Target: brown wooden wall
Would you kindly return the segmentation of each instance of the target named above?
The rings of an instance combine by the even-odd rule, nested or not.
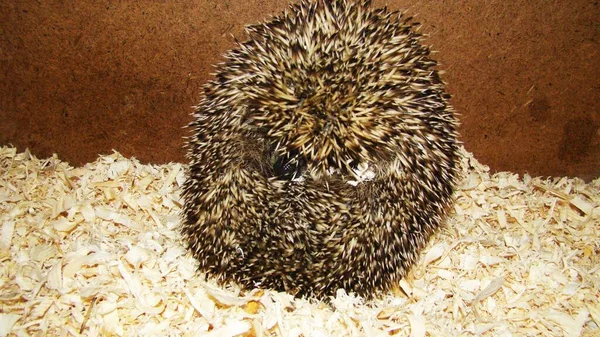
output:
[[[209,77],[212,67],[226,50],[234,46],[234,37],[244,40],[243,26],[279,13],[287,6],[287,1],[263,0],[235,1],[184,0],[178,1],[124,1],[88,2],[71,0],[41,1],[0,1],[0,144],[13,144],[22,150],[27,147],[41,157],[54,153],[76,165],[94,160],[99,153],[110,153],[112,148],[146,162],[183,161],[182,138],[187,132],[181,128],[190,121],[191,106],[198,102],[202,85]],[[461,135],[466,147],[481,161],[496,170],[508,170],[535,175],[578,176],[588,179],[600,176],[600,1],[552,1],[540,0],[490,1],[468,0],[462,1],[388,0],[388,8],[405,9],[423,24],[422,32],[430,35],[426,41],[434,46],[457,110],[462,115]],[[376,6],[384,6],[384,1],[375,1]]]

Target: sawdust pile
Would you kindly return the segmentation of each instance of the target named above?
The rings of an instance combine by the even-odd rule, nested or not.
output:
[[[177,231],[181,201],[179,194],[186,168],[179,163],[152,167],[113,153],[81,168],[74,168],[54,157],[42,160],[8,147],[1,147],[0,155],[0,336],[168,336],[390,336],[600,336],[600,178],[588,184],[580,180],[567,178],[543,179],[506,173],[491,174],[468,153],[463,151],[464,176],[448,226],[434,236],[417,265],[394,293],[370,303],[340,291],[330,305],[292,297],[284,293],[259,290],[244,293],[233,285],[224,289],[195,271],[196,265],[183,248]]]

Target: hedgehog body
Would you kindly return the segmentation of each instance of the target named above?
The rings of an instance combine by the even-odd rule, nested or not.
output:
[[[188,143],[189,172],[184,188],[184,216],[182,232],[189,249],[198,260],[201,270],[226,281],[234,281],[246,287],[266,287],[301,295],[323,297],[334,294],[339,287],[369,298],[379,290],[387,290],[404,276],[433,232],[442,222],[451,199],[457,173],[457,122],[428,48],[421,45],[413,23],[401,15],[350,1],[303,0],[280,16],[247,28],[250,39],[226,54],[224,62],[218,65],[215,79],[207,83],[192,122],[193,134]],[[355,184],[348,184],[348,180],[357,179],[358,167],[368,167],[372,176]]]

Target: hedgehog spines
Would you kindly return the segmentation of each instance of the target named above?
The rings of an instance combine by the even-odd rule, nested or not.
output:
[[[415,24],[401,14],[368,7],[370,2],[303,0],[280,16],[246,29],[251,38],[226,55],[224,62],[218,65],[215,79],[207,83],[191,126],[194,133],[188,142],[189,172],[183,191],[185,216],[182,232],[190,250],[207,273],[251,287],[258,286],[280,289],[301,295],[328,296],[341,287],[370,298],[377,290],[385,291],[404,276],[435,229],[441,225],[451,198],[457,175],[457,121],[427,47],[421,45]],[[363,166],[371,172],[366,179]],[[353,186],[347,180],[358,180]]]

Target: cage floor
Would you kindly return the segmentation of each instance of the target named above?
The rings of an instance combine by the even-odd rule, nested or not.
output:
[[[241,291],[234,284],[223,288],[196,271],[196,264],[182,246],[178,232],[181,188],[185,167],[180,164],[145,165],[114,152],[80,168],[74,168],[56,158],[40,159],[11,147],[0,147],[0,336],[306,336],[580,336],[600,336],[600,178],[587,184],[579,179],[522,177],[506,172],[494,174],[463,150],[463,176],[448,224],[433,236],[418,263],[394,291],[368,303],[341,290],[329,305],[268,290]]]

